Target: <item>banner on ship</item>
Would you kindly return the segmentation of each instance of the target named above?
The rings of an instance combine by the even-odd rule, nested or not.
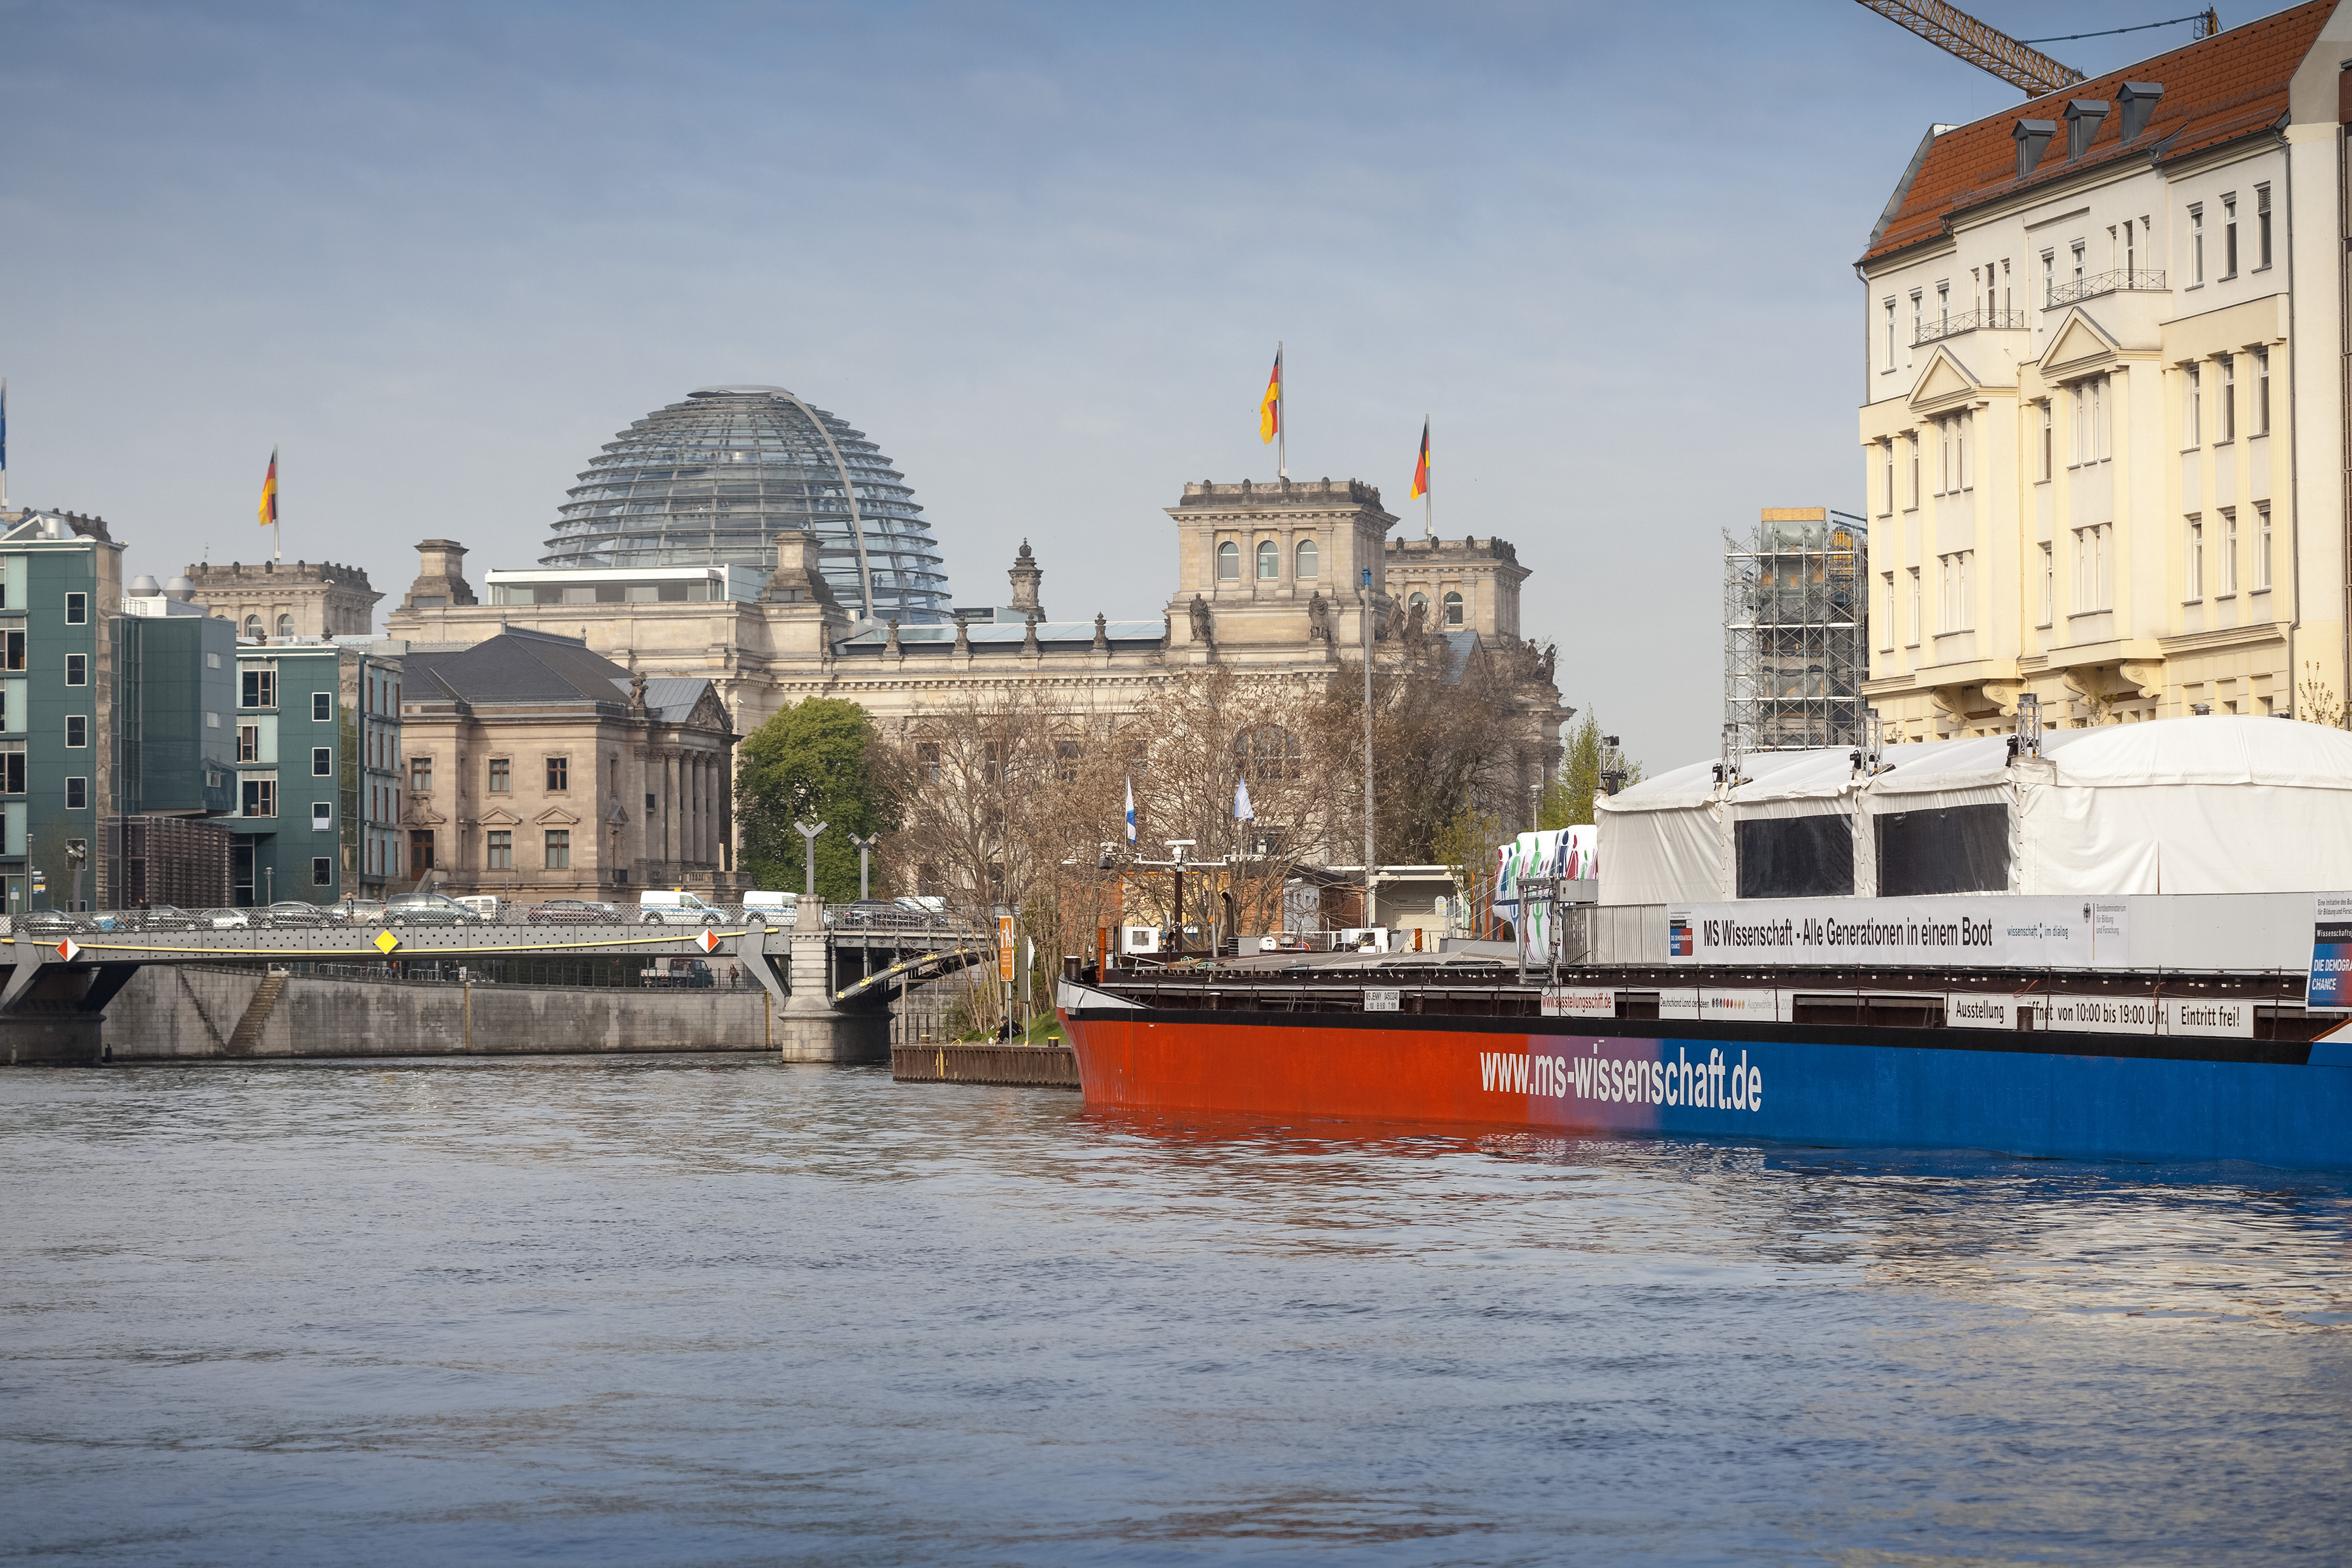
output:
[[[2352,893],[2322,893],[2315,896],[2315,929],[2313,951],[2307,982],[2306,1007],[2311,1010],[2352,1011]]]
[[[1676,963],[1807,966],[1895,965],[2080,969],[2129,967],[2128,906],[2122,900],[2057,897],[1990,896],[1980,898],[1778,900],[1668,906],[1668,958]]]

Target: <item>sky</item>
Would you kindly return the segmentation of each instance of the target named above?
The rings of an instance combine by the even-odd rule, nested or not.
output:
[[[1559,647],[1559,685],[1654,771],[1712,754],[1722,718],[1721,538],[1772,506],[1859,507],[1863,300],[1852,263],[1927,126],[2006,111],[2023,95],[1848,0],[1687,0],[1673,5],[1488,0],[1066,5],[1030,0],[885,4],[320,4],[0,0],[0,374],[8,377],[10,501],[103,514],[134,574],[268,555],[253,510],[270,448],[281,447],[286,556],[360,565],[395,606],[428,536],[467,543],[469,572],[533,564],[567,489],[601,445],[635,419],[705,384],[780,384],[866,431],[907,475],[940,541],[959,602],[999,599],[1018,543],[1032,541],[1055,618],[1158,616],[1175,584],[1171,506],[1187,480],[1273,477],[1255,412],[1277,339],[1286,343],[1293,477],[1361,478],[1417,532],[1408,481],[1423,415],[1433,419],[1436,530],[1508,539],[1527,567],[1523,629]],[[1975,15],[2024,38],[2163,20],[2179,0],[1977,0]],[[2189,41],[2176,26],[2045,47],[2092,75]]]

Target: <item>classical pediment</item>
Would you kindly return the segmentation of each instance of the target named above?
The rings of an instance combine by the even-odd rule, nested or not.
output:
[[[625,826],[631,821],[630,816],[623,806],[616,803],[611,808],[604,819],[609,825],[617,826]]]
[[[1930,415],[1943,413],[1982,398],[1990,388],[1944,345],[1933,350],[1927,364],[1916,380],[1908,402],[1915,412]],[[2014,391],[2013,387],[2001,387],[1997,390]]]
[[[732,720],[724,704],[718,696],[714,686],[707,686],[692,710],[687,722],[692,727],[727,731],[731,731]]]
[[[542,826],[567,826],[575,825],[582,819],[559,806],[550,808],[532,820],[534,824]]]
[[[522,819],[503,806],[496,806],[482,814],[478,820],[482,826],[495,827],[506,827],[519,825]]]
[[[2071,309],[2052,339],[2039,364],[2045,376],[2064,377],[2115,359],[2119,345],[2078,307]]]
[[[415,825],[426,826],[446,826],[447,819],[440,814],[430,809],[413,805],[407,816],[406,821]]]

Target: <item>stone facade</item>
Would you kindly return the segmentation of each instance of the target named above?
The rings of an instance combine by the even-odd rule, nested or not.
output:
[[[373,626],[374,607],[384,595],[373,590],[366,574],[359,568],[333,563],[299,562],[215,564],[200,563],[186,567],[191,600],[236,626],[239,637],[248,641],[289,637],[316,638],[367,635]]]
[[[1518,759],[1517,800],[1557,765],[1563,709],[1549,667],[1517,637],[1519,585],[1528,574],[1505,541],[1395,542],[1377,489],[1354,480],[1188,485],[1174,508],[1175,589],[1159,617],[1139,620],[1042,618],[1042,566],[1026,542],[1008,574],[1014,613],[940,626],[856,625],[817,573],[814,540],[795,531],[779,535],[778,567],[754,598],[597,605],[593,620],[562,602],[474,605],[462,579],[436,570],[457,548],[442,540],[424,544],[437,605],[413,595],[390,619],[391,635],[419,644],[464,646],[511,627],[538,627],[585,644],[619,664],[649,675],[706,680],[745,734],[784,704],[816,696],[852,699],[889,731],[939,708],[1019,682],[1108,725],[1141,708],[1173,673],[1217,664],[1263,677],[1326,680],[1360,647],[1363,611],[1354,584],[1369,569],[1375,658],[1383,663],[1443,653],[1455,671],[1483,650],[1516,681],[1510,743]],[[1433,597],[1455,584],[1465,596],[1465,624],[1444,637],[1417,636],[1406,604],[1390,590],[1392,573]],[[498,574],[519,591],[543,576],[551,588],[564,572]]]

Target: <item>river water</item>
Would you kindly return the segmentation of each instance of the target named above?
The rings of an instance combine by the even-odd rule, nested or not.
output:
[[[2352,1182],[2242,1167],[2126,1166],[1651,1140],[1580,1141],[1375,1125],[1208,1125],[1090,1113],[1068,1092],[894,1085],[881,1069],[785,1068],[741,1058],[37,1069],[0,1073],[0,1558],[78,1563],[1537,1563],[1560,1562],[1885,1564],[2326,1563],[2352,1552]]]

